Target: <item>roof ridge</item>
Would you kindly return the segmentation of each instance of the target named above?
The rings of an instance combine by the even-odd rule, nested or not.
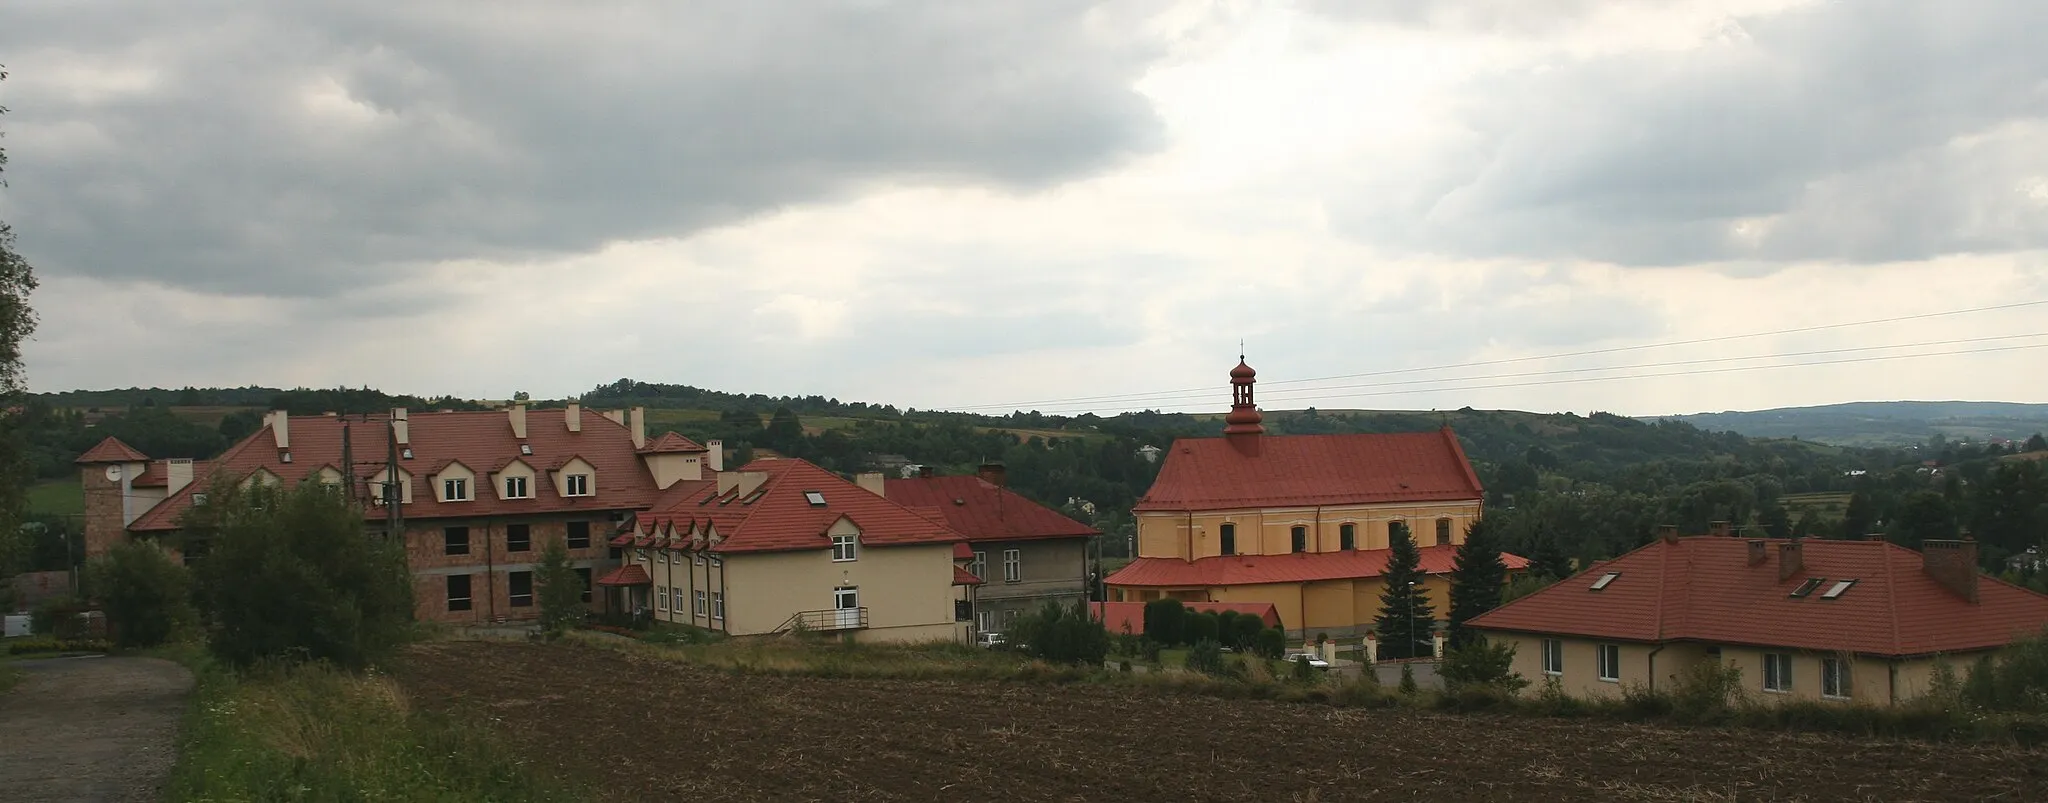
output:
[[[1464,475],[1472,489],[1483,493],[1483,486],[1478,478],[1469,458],[1466,454],[1459,439],[1451,427],[1447,423],[1438,430],[1456,457],[1458,464],[1462,469]]]

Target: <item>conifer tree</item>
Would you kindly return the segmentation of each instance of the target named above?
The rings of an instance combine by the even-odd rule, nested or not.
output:
[[[1376,624],[1380,645],[1379,655],[1386,658],[1399,659],[1433,655],[1434,616],[1431,604],[1427,601],[1422,584],[1426,576],[1420,568],[1419,551],[1405,526],[1390,527],[1390,556],[1384,573],[1386,588],[1382,595],[1382,608]]]
[[[1559,546],[1556,538],[1546,530],[1539,529],[1532,541],[1528,570],[1530,575],[1543,578],[1546,582],[1560,580],[1572,574],[1570,561]]]
[[[1465,541],[1456,550],[1450,593],[1450,608],[1448,618],[1448,638],[1450,648],[1462,647],[1474,640],[1474,634],[1465,628],[1465,623],[1500,605],[1507,569],[1501,557],[1497,528],[1483,516],[1469,528]]]

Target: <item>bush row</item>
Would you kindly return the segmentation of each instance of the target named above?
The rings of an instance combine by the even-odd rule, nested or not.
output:
[[[7,641],[8,652],[13,655],[72,652],[105,652],[112,648],[107,641],[96,639],[62,639],[54,637],[31,637]]]

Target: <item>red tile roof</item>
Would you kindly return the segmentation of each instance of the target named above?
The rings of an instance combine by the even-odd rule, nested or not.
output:
[[[937,476],[884,480],[886,497],[908,506],[933,510],[951,527],[976,542],[1082,537],[1100,535],[1099,531],[1028,499],[1006,488],[994,485],[977,476]]]
[[[720,496],[714,482],[680,483],[663,494],[653,508],[636,516],[640,526],[664,533],[697,533],[707,528],[721,539],[709,551],[724,553],[825,549],[831,547],[828,529],[844,518],[859,528],[862,547],[961,542],[964,538],[934,513],[920,511],[879,496],[802,459],[757,460],[739,469],[740,473],[760,472],[767,475],[758,489],[741,498],[735,490]],[[811,505],[806,495],[814,490],[822,496],[824,505]]]
[[[1192,562],[1174,558],[1138,558],[1104,580],[1110,586],[1139,587],[1209,587],[1246,584],[1312,582],[1324,580],[1373,578],[1383,576],[1391,549],[1269,555],[1240,555],[1203,558]],[[1427,574],[1447,574],[1453,569],[1456,545],[1435,545],[1419,548],[1421,569]],[[1510,570],[1526,569],[1527,560],[1504,552],[1501,558]]]
[[[971,560],[973,553],[971,546],[966,542],[960,542],[955,545],[954,550],[954,558],[960,560]]]
[[[954,570],[954,578],[953,585],[980,585],[986,582],[966,569],[955,565]]]
[[[595,581],[595,585],[606,586],[630,586],[651,585],[652,581],[642,565],[636,563],[623,565],[606,574]]]
[[[115,437],[109,436],[82,454],[75,460],[76,464],[136,462],[148,461],[148,457]]]
[[[1474,619],[1474,628],[1647,642],[1690,641],[1897,656],[1908,656],[1995,648],[2048,627],[2048,597],[1982,575],[1978,579],[1979,604],[1972,604],[1925,574],[1920,553],[1882,541],[1802,540],[1802,569],[1780,582],[1780,540],[1765,541],[1767,558],[1758,566],[1748,564],[1749,539],[1701,536],[1657,541]],[[1853,579],[1857,582],[1835,600],[1822,597],[1837,581]],[[1789,596],[1810,577],[1826,580],[1802,599]],[[1620,575],[1600,591],[1590,591],[1590,585],[1609,571]]]
[[[131,481],[131,486],[138,488],[168,487],[167,465],[166,461],[152,461],[146,467],[143,472]],[[193,476],[197,477],[210,470],[211,461],[195,460],[193,464]]]
[[[401,470],[411,475],[413,501],[402,508],[407,519],[645,509],[661,493],[632,445],[629,430],[592,409],[581,409],[581,432],[570,432],[565,425],[567,410],[529,410],[526,440],[514,439],[506,411],[412,413],[408,418],[409,445],[414,457],[400,460]],[[386,452],[386,415],[366,417],[292,416],[288,425],[292,464],[283,463],[272,429],[266,426],[229,449],[207,472],[224,471],[237,478],[263,468],[292,482],[308,475],[305,467],[341,464],[341,433],[344,420],[351,423],[356,482],[363,483],[380,471]],[[551,478],[543,470],[529,486],[530,499],[500,499],[491,472],[517,461],[539,467],[574,454],[595,468],[594,497],[558,497]],[[178,517],[190,507],[190,494],[207,489],[209,478],[195,469],[194,483],[155,506],[129,526],[134,531],[176,530]],[[472,485],[473,502],[437,502],[433,473],[457,461],[479,473]],[[381,508],[373,507],[365,514],[372,519],[382,518]],[[530,444],[532,456],[521,457],[520,443]]]
[[[1112,634],[1142,635],[1144,631],[1144,602],[1092,602],[1092,614],[1104,624],[1105,629]],[[1282,624],[1275,605],[1268,602],[1183,602],[1184,607],[1191,611],[1221,613],[1226,611],[1257,616],[1270,628],[1280,628]]]
[[[707,448],[673,431],[669,431],[654,439],[648,441],[646,445],[638,451],[643,454],[707,452]]]
[[[1265,436],[1244,440],[1257,445],[1246,449],[1226,438],[1179,439],[1174,443],[1156,481],[1134,509],[1138,511],[1214,510],[1306,505],[1471,500],[1483,498],[1482,487],[1454,433],[1447,427],[1435,432],[1380,434]]]

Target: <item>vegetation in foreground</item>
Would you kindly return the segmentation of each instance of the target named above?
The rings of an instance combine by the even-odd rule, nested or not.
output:
[[[293,666],[272,665],[237,673],[216,664],[198,648],[177,648],[163,653],[192,667],[199,681],[165,799],[176,802],[383,800],[426,801],[571,801],[588,799],[581,791],[541,776],[505,751],[485,729],[451,715],[423,713],[410,705],[395,681],[376,672],[350,673],[320,662]]]

